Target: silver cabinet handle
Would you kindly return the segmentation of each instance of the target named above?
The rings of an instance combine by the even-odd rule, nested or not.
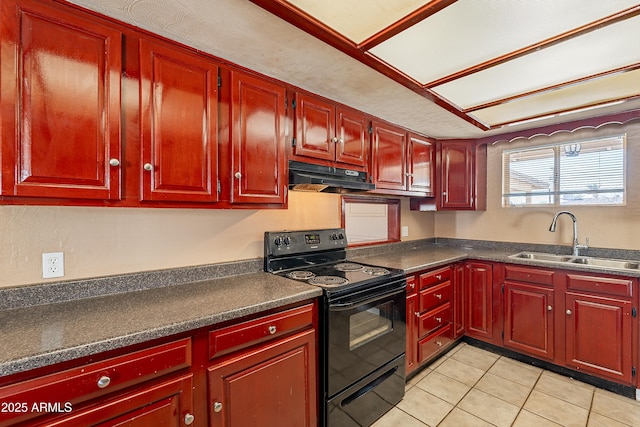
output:
[[[214,412],[218,413],[221,412],[223,406],[221,402],[216,402],[218,401],[214,402],[213,407]]]
[[[277,330],[276,326],[272,325],[268,327],[268,329],[269,333],[273,335],[274,334],[275,334]]]
[[[438,323],[442,323],[442,318],[438,317],[435,318],[435,319]]]
[[[242,176],[243,175],[239,172],[236,172],[234,175],[234,176],[236,179],[240,179]]]
[[[108,387],[111,381],[110,377],[106,376],[101,376],[103,377],[100,377],[97,383],[97,386],[102,389]]]
[[[341,138],[337,141],[341,144],[344,144],[344,139]]]
[[[195,417],[193,414],[189,413],[187,413],[184,418],[184,421],[185,425],[190,425],[194,422],[195,418]]]
[[[143,165],[143,169],[146,171],[153,171],[153,169],[154,169],[152,164],[150,163],[146,163]]]
[[[120,166],[120,162],[119,160],[115,158],[112,158],[109,160],[109,164],[114,167]]]
[[[415,283],[411,283],[409,286],[410,289],[414,289],[415,287]]]
[[[446,196],[447,194],[447,192],[442,192],[442,196]]]
[[[440,300],[442,299],[442,295],[440,294],[434,294],[434,296]]]
[[[439,274],[435,276],[437,280],[441,280],[442,278],[443,277]]]
[[[566,310],[566,314],[569,315],[573,314],[572,313],[572,311],[570,310]]]
[[[436,344],[441,347],[443,345],[441,341],[436,341]]]
[[[336,143],[339,141],[337,137],[332,137],[331,140],[331,142]]]
[[[414,313],[416,317],[420,317],[420,312],[414,312]]]
[[[547,308],[548,311],[552,311],[552,306],[550,305],[548,305]]]

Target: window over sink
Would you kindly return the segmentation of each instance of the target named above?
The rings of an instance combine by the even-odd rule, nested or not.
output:
[[[593,139],[569,141],[531,147],[504,150],[502,154],[503,185],[502,198],[502,207],[604,205],[624,205],[626,188],[626,134],[621,134]]]

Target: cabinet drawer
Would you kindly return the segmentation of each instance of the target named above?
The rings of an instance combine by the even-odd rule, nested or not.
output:
[[[420,291],[419,296],[419,302],[420,312],[425,312],[433,309],[442,304],[452,301],[453,289],[452,283],[448,281],[439,285]]]
[[[137,384],[189,367],[192,363],[192,348],[191,337],[170,343],[161,345],[144,350],[71,369],[0,388],[0,402],[17,402],[26,403],[28,408],[41,402],[69,402],[73,405]],[[19,413],[5,413],[0,413],[0,425],[4,425],[5,421],[24,415]]]
[[[444,305],[420,316],[419,325],[419,336],[423,337],[439,328],[447,325],[451,322],[452,316],[452,306],[448,303]]]
[[[406,291],[408,297],[417,293],[417,285],[416,276],[408,276],[406,280],[407,280],[407,284]]]
[[[540,284],[552,286],[553,282],[554,272],[549,270],[539,269],[507,265],[505,267],[505,279],[510,280]]]
[[[266,316],[218,330],[209,332],[209,358],[213,358],[234,351],[277,337],[311,326],[313,323],[313,303],[305,306]]]
[[[631,297],[632,295],[633,279],[613,278],[606,278],[602,277],[567,274],[567,289],[574,291],[581,291],[605,293],[607,294],[620,296]]]
[[[449,325],[439,330],[435,333],[419,341],[418,346],[418,363],[421,363],[429,359],[453,342],[453,328]]]
[[[424,289],[431,286],[447,281],[451,280],[451,269],[452,268],[448,267],[443,268],[421,274],[420,274],[419,278],[420,290]]]

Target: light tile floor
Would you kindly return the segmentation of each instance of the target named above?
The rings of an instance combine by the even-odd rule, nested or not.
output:
[[[461,343],[410,380],[407,385],[404,399],[374,424],[373,427],[473,427],[477,426],[552,427],[562,426],[573,427],[609,427],[640,426],[640,402],[595,387],[572,379]]]

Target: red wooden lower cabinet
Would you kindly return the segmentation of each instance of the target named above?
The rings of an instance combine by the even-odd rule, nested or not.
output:
[[[142,387],[137,391],[127,393],[115,399],[88,408],[57,420],[40,424],[31,424],[41,426],[117,426],[156,427],[160,426],[175,427],[190,425],[197,425],[195,417],[191,412],[193,401],[193,386],[192,375],[189,374],[157,385]]]
[[[569,367],[617,382],[632,383],[632,318],[631,313],[632,305],[630,301],[617,298],[574,293],[569,292],[566,296],[566,363]]]
[[[555,344],[554,337],[554,290],[546,287],[514,282],[505,282],[504,287],[504,346],[508,348],[535,356],[542,359],[553,360]]]
[[[418,366],[417,361],[418,351],[417,347],[418,345],[419,315],[416,277],[412,275],[407,278],[406,322],[407,327],[406,346],[406,353],[405,357],[406,363],[406,374],[413,372]]]
[[[65,369],[53,367],[49,373],[37,375],[27,371],[10,384],[5,378],[0,389],[0,427],[65,426],[81,427],[96,426],[176,427],[213,425],[218,426],[317,426],[316,304],[312,303],[241,321],[216,329],[203,328],[186,333],[180,338],[145,348],[141,343],[134,351],[125,349],[105,356],[95,355],[79,361],[64,363]]]
[[[454,322],[456,301],[454,297],[459,294],[454,291],[454,286],[451,267],[447,266],[432,270],[418,273],[407,278],[407,321],[406,375],[411,373],[449,348],[454,341],[455,329]]]
[[[209,425],[214,426],[316,426],[317,403],[315,363],[309,363],[315,361],[315,334],[313,330],[308,330],[243,353],[216,364],[209,368]]]
[[[494,338],[493,329],[493,319],[494,315],[493,310],[494,299],[493,286],[493,268],[491,264],[479,262],[468,262],[465,267],[466,271],[465,296],[466,296],[466,314],[465,325],[467,334],[475,338],[490,340]]]

